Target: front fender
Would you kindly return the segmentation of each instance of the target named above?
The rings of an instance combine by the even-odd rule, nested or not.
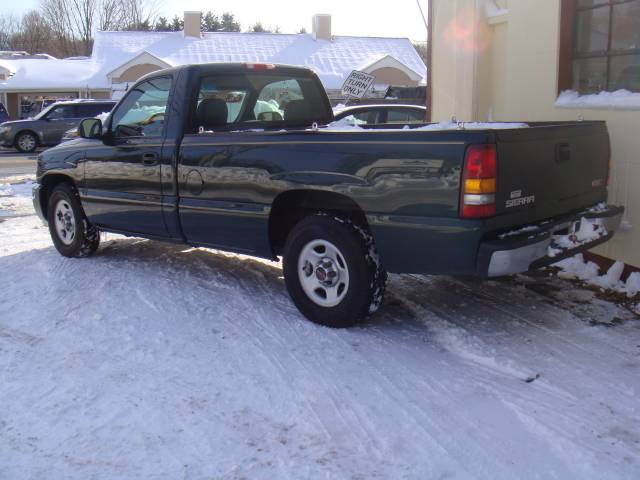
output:
[[[44,209],[46,202],[43,201],[43,189],[42,185],[36,184],[32,190],[32,198],[34,209],[37,215],[42,221],[45,225],[48,223]]]

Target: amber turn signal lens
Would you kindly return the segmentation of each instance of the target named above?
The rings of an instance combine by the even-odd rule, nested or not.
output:
[[[496,178],[484,178],[482,179],[466,179],[464,187],[464,193],[471,194],[496,193]]]

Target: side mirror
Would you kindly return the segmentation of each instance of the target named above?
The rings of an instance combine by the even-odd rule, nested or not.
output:
[[[80,137],[88,139],[98,139],[102,137],[102,123],[100,119],[94,118],[88,118],[82,120],[79,125],[78,129]]]

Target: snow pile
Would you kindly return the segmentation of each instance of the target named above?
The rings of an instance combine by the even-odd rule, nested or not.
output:
[[[32,193],[33,181],[29,180],[25,181],[24,178],[16,177],[11,177],[7,183],[0,183],[0,218],[20,216],[33,213],[33,209],[31,197]]]
[[[560,268],[561,270],[558,275],[562,278],[571,279],[578,279],[590,283],[599,277],[599,266],[593,262],[585,262],[582,254],[578,254],[574,256],[555,263],[553,265]]]
[[[640,292],[640,272],[633,272],[628,276],[626,283],[626,290],[628,297],[632,297],[636,295]]]
[[[582,95],[575,91],[563,91],[558,97],[555,103],[555,107],[566,108],[588,108],[601,109],[605,108],[628,109],[640,109],[640,93],[635,93],[624,89],[613,92],[602,91],[596,94]]]
[[[435,131],[458,130],[498,130],[507,129],[528,128],[529,124],[523,123],[493,122],[439,122],[415,128],[407,127],[413,131]],[[326,126],[328,130],[335,130],[342,131],[347,130],[360,131],[366,130],[348,121],[346,117],[340,120],[332,122]],[[384,128],[377,128],[373,129],[365,129],[368,131],[376,131],[395,132],[399,131],[398,129]]]
[[[11,196],[22,198],[31,198],[33,186],[36,184],[31,179],[25,181],[13,183],[0,184],[0,197]]]
[[[0,184],[0,197],[5,197],[12,196],[13,194],[13,189],[10,184]]]
[[[339,120],[333,121],[327,125],[327,130],[336,131],[363,131],[366,130],[350,121],[348,116]]]
[[[624,269],[624,263],[620,261],[616,261],[605,274],[601,275],[599,269],[598,265],[591,261],[585,262],[582,253],[553,264],[562,270],[558,273],[559,277],[567,279],[579,279],[591,285],[599,287],[606,290],[610,290],[626,294],[630,299],[640,292],[640,273],[634,271],[625,281],[620,280]]]
[[[530,126],[526,123],[511,122],[440,122],[420,127],[414,130],[426,131],[437,130],[493,130],[508,129],[527,128]]]
[[[554,257],[560,253],[562,253],[562,249],[571,249],[593,241],[607,235],[607,231],[602,223],[601,219],[590,219],[582,217],[580,221],[578,229],[567,234],[563,235],[554,235],[551,244],[548,249],[548,257]]]

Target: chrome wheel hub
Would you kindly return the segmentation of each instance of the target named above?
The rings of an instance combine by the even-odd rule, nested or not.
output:
[[[347,294],[349,283],[349,272],[343,255],[335,245],[325,240],[312,240],[302,250],[298,262],[298,269],[301,286],[308,297],[316,304],[325,307],[331,307],[340,303]]]
[[[30,135],[21,135],[18,141],[19,146],[24,150],[32,150],[35,146],[35,139]]]
[[[55,230],[60,241],[66,245],[70,245],[74,241],[76,230],[75,217],[72,209],[66,200],[59,200],[56,205],[54,212],[54,218]]]

